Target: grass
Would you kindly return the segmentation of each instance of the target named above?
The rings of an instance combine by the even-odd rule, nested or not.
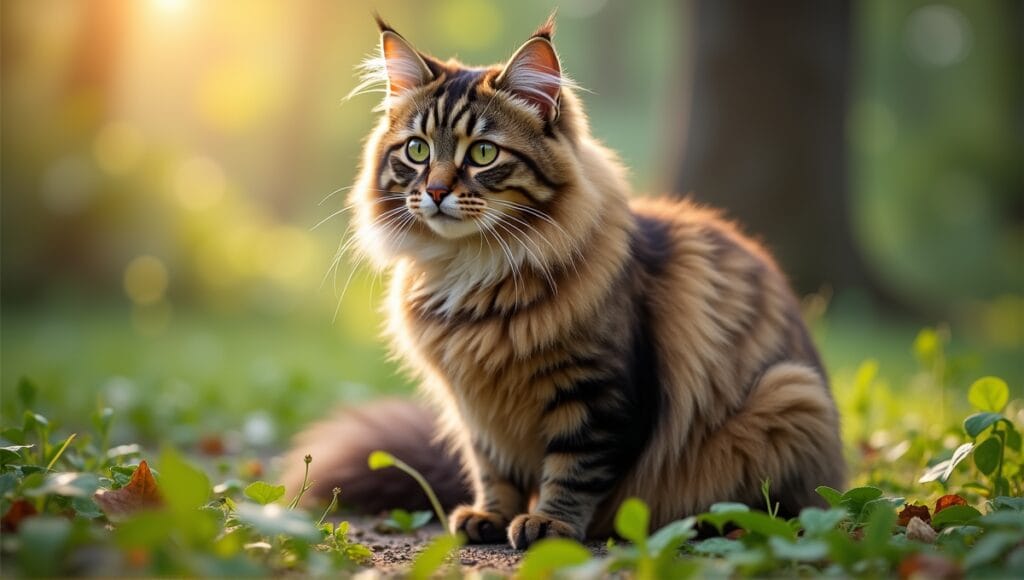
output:
[[[147,575],[227,575],[354,572],[366,564],[370,552],[349,537],[347,524],[327,517],[333,506],[320,513],[301,513],[266,468],[266,458],[285,447],[288,436],[338,403],[412,390],[385,358],[372,309],[347,308],[337,324],[315,309],[257,316],[178,311],[165,331],[155,337],[137,334],[129,311],[116,305],[90,309],[63,302],[42,310],[4,311],[0,507],[4,515],[3,574],[60,575],[83,573]],[[1020,364],[1003,351],[951,340],[948,331],[891,323],[838,311],[814,323],[832,377],[853,476],[848,490],[820,490],[832,507],[806,511],[790,522],[774,516],[767,481],[764,511],[726,503],[656,531],[648,530],[645,505],[627,501],[616,520],[621,542],[600,559],[571,541],[543,541],[530,550],[522,566],[523,577],[548,577],[566,572],[589,578],[622,569],[639,578],[718,574],[878,576],[936,567],[951,573],[1012,575],[1024,570],[1024,504],[1014,497],[1024,493],[1020,431],[1022,419]],[[412,572],[428,578],[462,542],[445,536],[426,549]],[[697,524],[735,530],[727,536],[696,542],[692,537]],[[988,372],[1006,376],[1009,386],[995,378],[976,381]],[[921,521],[913,524],[904,505],[910,503]],[[411,517],[397,528],[414,530]]]

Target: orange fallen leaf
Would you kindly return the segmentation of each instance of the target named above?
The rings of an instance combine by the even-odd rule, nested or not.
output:
[[[969,505],[967,501],[959,495],[952,494],[950,495],[944,495],[937,500],[933,514],[937,514],[947,508],[957,505]]]
[[[917,553],[909,556],[900,563],[898,572],[901,579],[917,578],[940,579],[954,579],[962,577],[962,571],[957,563],[945,556],[938,554]]]
[[[118,490],[101,490],[95,494],[94,499],[108,517],[112,519],[116,519],[146,508],[155,507],[161,505],[162,501],[157,484],[147,463],[143,459],[133,474],[128,484]]]
[[[926,523],[930,523],[931,515],[927,506],[910,505],[908,504],[898,513],[898,525],[906,527],[913,517],[917,517]]]
[[[733,530],[726,534],[726,538],[733,540],[737,540],[745,536],[747,532],[743,528],[739,528]]]
[[[225,454],[227,450],[226,445],[223,438],[217,435],[208,435],[200,438],[198,445],[199,449],[203,454],[213,456],[220,456]]]
[[[23,499],[20,499],[13,502],[10,508],[0,521],[0,528],[5,532],[14,532],[18,530],[21,522],[25,519],[35,515],[38,513],[33,504]]]

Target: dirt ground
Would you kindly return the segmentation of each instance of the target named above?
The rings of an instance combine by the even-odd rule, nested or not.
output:
[[[382,534],[374,528],[383,520],[379,517],[352,516],[343,518],[351,523],[350,538],[368,546],[373,552],[373,567],[384,574],[401,572],[409,566],[419,552],[436,536],[442,532],[440,525],[434,522],[410,534]],[[473,545],[464,547],[460,550],[459,559],[463,572],[494,572],[504,575],[510,574],[517,568],[522,558],[523,552],[515,550],[505,543],[491,545]],[[606,551],[605,544],[598,542],[594,542],[587,545],[595,555],[603,555]]]

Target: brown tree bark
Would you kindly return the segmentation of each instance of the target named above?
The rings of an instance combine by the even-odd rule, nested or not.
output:
[[[848,210],[847,152],[844,129],[850,81],[851,6],[849,0],[780,0],[769,2],[734,0],[694,0],[694,57],[690,113],[680,133],[685,135],[683,163],[676,170],[673,190],[726,209],[729,215],[741,221],[749,232],[761,238],[774,252],[800,292],[814,291],[826,283],[839,288],[867,285],[865,271],[853,241]]]

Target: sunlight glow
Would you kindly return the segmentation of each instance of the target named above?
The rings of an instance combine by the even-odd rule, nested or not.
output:
[[[185,9],[188,2],[188,0],[153,0],[154,5],[162,12],[172,14],[180,13]]]

